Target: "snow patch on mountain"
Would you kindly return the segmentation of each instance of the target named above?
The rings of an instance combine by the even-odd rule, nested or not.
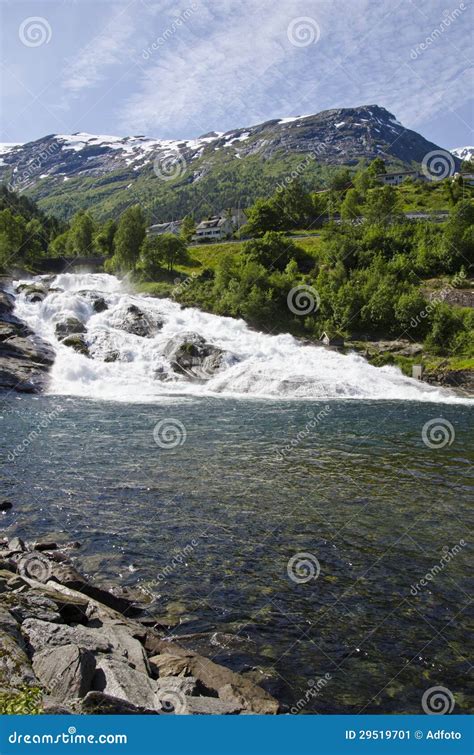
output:
[[[474,159],[474,146],[466,146],[454,148],[449,151],[457,157],[462,160],[466,160],[466,161]]]

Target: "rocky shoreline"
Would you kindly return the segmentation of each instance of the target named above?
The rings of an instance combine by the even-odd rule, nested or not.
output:
[[[47,384],[48,372],[54,361],[55,356],[54,349],[47,343],[33,332],[26,324],[13,314],[15,298],[9,291],[11,279],[5,277],[0,279],[0,390],[11,390],[29,393],[37,393],[43,391]]]
[[[61,544],[43,541],[27,544],[17,537],[0,543],[0,713],[100,714],[276,714],[281,710],[278,701],[249,679],[181,645],[176,639],[169,641],[145,605],[118,591],[107,591],[92,583],[76,570],[69,556],[79,543]],[[3,500],[0,509],[7,512],[12,504]]]

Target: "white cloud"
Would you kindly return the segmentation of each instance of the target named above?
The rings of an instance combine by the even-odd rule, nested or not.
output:
[[[468,34],[461,37],[465,19],[457,18],[425,53],[414,61],[409,57],[412,47],[425,39],[443,18],[445,0],[430,0],[430,6],[420,4],[421,13],[410,0],[386,3],[361,0],[296,0],[276,3],[272,0],[223,0],[218,4],[211,0],[197,0],[199,9],[145,60],[141,60],[142,73],[135,92],[118,108],[118,117],[122,130],[157,135],[190,136],[214,128],[220,130],[286,115],[315,112],[326,108],[378,103],[391,110],[408,125],[413,126],[435,116],[440,110],[452,107],[468,92],[467,76],[461,72],[469,43]],[[320,27],[320,41],[305,47],[292,47],[287,38],[288,23],[301,16],[313,18]],[[179,9],[170,7],[159,15],[161,34],[176,13],[183,12],[185,5]]]
[[[109,73],[109,69],[121,64],[130,52],[128,44],[134,33],[134,28],[133,16],[128,5],[119,5],[113,4],[111,13],[101,31],[92,38],[78,53],[65,69],[62,83],[65,89],[72,93],[91,88],[106,80]]]

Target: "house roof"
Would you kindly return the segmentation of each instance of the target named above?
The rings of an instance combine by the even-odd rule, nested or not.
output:
[[[378,174],[376,175],[376,179],[389,177],[393,176],[408,175],[412,175],[418,173],[418,171],[416,170],[400,170],[400,171]]]

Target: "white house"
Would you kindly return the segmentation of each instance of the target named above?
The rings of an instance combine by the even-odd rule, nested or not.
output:
[[[197,226],[196,231],[192,238],[193,241],[201,242],[206,241],[216,241],[228,238],[232,235],[234,229],[231,220],[227,218],[219,216],[215,216],[203,221]]]
[[[243,210],[234,208],[229,208],[222,211],[217,215],[202,221],[196,228],[196,232],[191,239],[196,242],[213,241],[220,241],[231,237],[234,232],[242,227],[247,222],[247,218]]]
[[[379,174],[375,177],[379,182],[385,185],[389,185],[396,186],[402,184],[405,179],[410,178],[414,180],[418,179],[425,180],[425,176],[417,170],[413,170],[411,171],[401,171],[389,173]]]

